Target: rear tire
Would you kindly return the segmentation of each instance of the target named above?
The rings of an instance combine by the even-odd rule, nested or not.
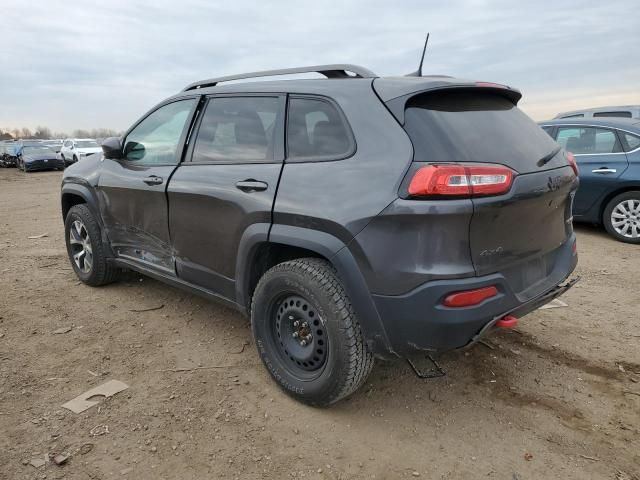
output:
[[[251,324],[258,351],[269,373],[285,392],[298,400],[313,406],[325,406],[336,402],[353,393],[364,383],[374,364],[373,355],[368,350],[364,341],[360,325],[335,269],[325,260],[313,258],[303,258],[282,263],[268,270],[260,280],[253,295],[251,307]]]
[[[72,207],[65,218],[65,239],[70,262],[78,278],[84,283],[91,286],[99,286],[111,283],[117,279],[119,270],[108,262],[103,243],[99,225],[86,204],[80,204]]]
[[[640,244],[640,191],[629,191],[616,196],[607,205],[603,213],[602,223],[609,234],[618,240],[623,242],[635,244]]]

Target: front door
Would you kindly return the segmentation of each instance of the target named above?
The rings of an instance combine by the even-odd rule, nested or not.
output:
[[[239,243],[248,227],[261,228],[267,232],[271,222],[272,208],[284,157],[284,113],[285,97],[277,95],[218,96],[209,98],[199,122],[185,160],[174,174],[168,188],[169,220],[178,277],[230,299],[235,300],[236,261]]]
[[[188,98],[163,105],[149,114],[126,134],[123,144],[123,158],[118,160],[103,159],[98,184],[101,213],[107,235],[115,252],[119,257],[139,262],[170,273],[175,273],[169,234],[166,189],[170,178],[181,158],[189,126],[197,104],[197,98]]]
[[[558,126],[556,141],[567,151],[572,152],[575,156],[579,171],[580,185],[575,197],[573,208],[574,215],[579,216],[585,214],[612,186],[628,166],[627,158],[623,151],[615,130],[605,128],[586,126]]]

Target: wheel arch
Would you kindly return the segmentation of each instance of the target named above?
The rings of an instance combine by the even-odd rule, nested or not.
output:
[[[390,356],[394,354],[379,315],[362,274],[353,255],[341,240],[325,232],[300,227],[281,225],[273,225],[269,232],[269,224],[256,224],[247,229],[240,242],[236,270],[236,302],[248,314],[253,292],[261,276],[270,268],[279,263],[297,258],[312,257],[324,259],[336,269],[360,323],[365,339],[370,350],[379,355]]]
[[[611,201],[614,198],[619,195],[632,191],[640,191],[640,183],[632,183],[623,185],[607,193],[600,204],[598,214],[598,222],[602,224],[604,221],[604,213],[607,206]]]

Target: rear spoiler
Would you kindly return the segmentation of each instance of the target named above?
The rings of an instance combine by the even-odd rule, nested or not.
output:
[[[521,92],[505,85],[487,82],[470,82],[462,81],[458,83],[453,79],[447,79],[443,81],[430,82],[426,84],[414,89],[406,88],[399,89],[395,88],[385,88],[384,79],[379,78],[374,80],[373,86],[379,97],[401,125],[404,125],[405,108],[408,101],[417,95],[432,92],[448,90],[468,90],[489,91],[508,99],[516,105],[522,96]],[[401,93],[401,94],[392,98],[387,98],[394,93]],[[405,90],[402,92],[397,90]]]

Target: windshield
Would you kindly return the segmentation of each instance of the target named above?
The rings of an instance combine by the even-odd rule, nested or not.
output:
[[[99,148],[99,146],[96,141],[90,140],[92,141],[77,141],[76,143],[76,147],[79,148]]]
[[[53,150],[46,146],[25,146],[22,150],[26,153],[49,153],[56,154]]]
[[[416,96],[408,102],[405,114],[405,127],[414,145],[415,151],[414,161],[435,162],[469,162],[496,163],[509,166],[521,173],[535,170],[537,162],[558,149],[557,145],[543,130],[508,99],[491,92],[486,92],[475,90],[453,90],[428,93]]]

